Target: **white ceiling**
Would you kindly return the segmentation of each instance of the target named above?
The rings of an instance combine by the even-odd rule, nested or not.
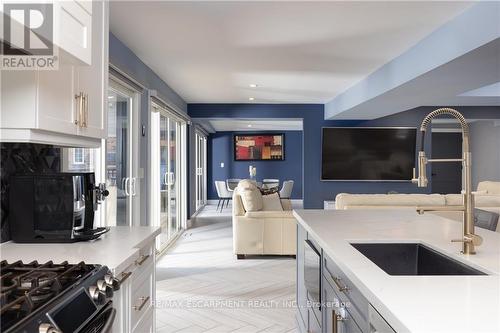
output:
[[[496,82],[496,83],[489,85],[461,94],[460,96],[484,97],[500,97],[500,82]]]
[[[110,30],[161,77],[168,84],[189,103],[224,103],[249,102],[249,97],[255,97],[255,102],[266,103],[325,103],[387,62],[401,54],[435,29],[470,6],[470,2],[441,1],[329,2],[245,2],[241,1],[225,2],[112,1],[110,5]],[[250,83],[258,84],[258,88],[249,88]]]
[[[277,119],[265,118],[261,119],[257,118],[249,119],[199,119],[193,119],[193,120],[210,132],[231,131],[285,131],[301,131],[303,128],[303,124],[302,119],[282,119],[284,118]]]

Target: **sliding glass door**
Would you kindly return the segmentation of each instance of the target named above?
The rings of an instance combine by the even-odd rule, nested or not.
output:
[[[206,158],[207,140],[206,136],[197,130],[195,131],[196,167],[196,210],[202,207],[206,204]]]
[[[153,103],[152,108],[151,158],[152,202],[152,206],[151,204],[153,225],[161,226],[161,233],[157,240],[157,250],[162,251],[179,233],[183,226],[185,218],[185,200],[186,196],[181,193],[185,193],[182,189],[185,185],[185,158],[182,158],[185,147],[185,130],[186,124],[165,108]]]
[[[103,145],[105,149],[105,167],[106,183],[109,195],[106,201],[106,224],[110,226],[130,226],[138,223],[140,204],[139,186],[136,175],[138,167],[137,140],[138,132],[135,128],[137,124],[138,110],[138,93],[125,87],[114,81],[110,80],[110,85],[108,93],[108,136]]]

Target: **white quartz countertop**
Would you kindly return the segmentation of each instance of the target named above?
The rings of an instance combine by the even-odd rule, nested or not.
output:
[[[154,241],[155,237],[161,233],[161,227],[120,227],[111,227],[111,230],[96,240],[90,241],[71,243],[49,243],[29,244],[9,242],[0,244],[0,258],[9,262],[20,260],[26,263],[35,260],[39,262],[45,262],[51,260],[55,263],[66,261],[73,263],[83,261],[90,264],[100,264],[108,266],[115,274],[119,273],[129,266],[138,257],[140,248]]]
[[[483,237],[484,243],[476,249],[477,255],[460,255],[461,243],[450,243],[450,239],[461,238],[461,223],[430,214],[418,215],[413,209],[390,210],[295,210],[294,214],[298,221],[318,243],[330,258],[335,261],[351,281],[397,332],[420,332],[424,333],[441,332],[500,332],[500,234],[482,229],[476,227],[476,233]],[[455,259],[491,275],[483,276],[390,276],[349,244],[355,242],[420,242]]]

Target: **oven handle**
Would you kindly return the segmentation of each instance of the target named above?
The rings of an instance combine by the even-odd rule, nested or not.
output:
[[[101,331],[101,333],[106,333],[110,332],[113,325],[116,314],[116,309],[114,308],[112,308],[111,312],[106,322]]]

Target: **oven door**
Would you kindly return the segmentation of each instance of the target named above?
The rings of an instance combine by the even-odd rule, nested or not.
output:
[[[109,302],[106,306],[102,308],[100,312],[84,327],[78,332],[81,333],[107,333],[111,331],[116,314],[116,310],[112,306],[112,302]]]
[[[307,290],[308,298],[311,301],[317,303],[314,307],[320,307],[321,301],[321,272],[320,267],[321,263],[320,252],[316,248],[313,243],[309,240],[305,240],[304,253],[304,278],[306,290]]]

